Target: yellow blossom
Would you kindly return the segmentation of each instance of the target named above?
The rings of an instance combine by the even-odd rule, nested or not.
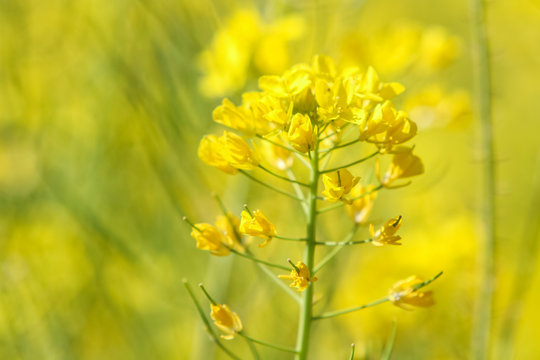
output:
[[[206,223],[200,223],[195,225],[193,229],[192,228],[191,236],[196,239],[196,245],[198,249],[210,251],[211,254],[217,256],[227,256],[230,252],[230,247],[232,244],[228,238],[224,236],[220,230],[214,226]]]
[[[397,218],[393,218],[387,221],[385,225],[384,225],[375,232],[373,224],[370,224],[369,230],[371,235],[372,240],[372,244],[376,246],[393,245],[401,245],[398,240],[402,240],[400,236],[395,234],[400,227],[402,222],[402,216],[398,216]]]
[[[415,136],[417,132],[417,126],[407,115],[405,111],[397,111],[393,106],[390,101],[386,101],[382,104],[378,104],[375,108],[371,117],[364,127],[360,139],[375,143],[388,151],[395,145],[403,143],[409,140]]]
[[[379,180],[383,186],[388,187],[396,180],[410,177],[422,174],[424,171],[424,167],[421,159],[417,156],[412,154],[413,148],[399,147],[393,151],[394,155],[391,163],[386,173],[381,177],[379,170],[379,164],[377,161],[377,172]],[[399,186],[403,186],[409,184],[407,183]]]
[[[359,184],[352,189],[350,193],[351,198],[360,197],[352,201],[351,204],[347,204],[346,207],[347,212],[353,221],[358,224],[364,223],[371,212],[375,200],[377,196],[377,191],[373,191],[376,187],[373,185],[364,186]]]
[[[298,113],[292,117],[291,122],[288,133],[288,139],[292,146],[298,151],[304,153],[308,152],[314,148],[315,136],[313,126],[309,116]]]
[[[260,237],[264,239],[263,243],[259,244],[259,247],[263,247],[267,245],[270,241],[277,233],[274,225],[270,222],[268,220],[260,210],[256,210],[251,214],[248,210],[243,210],[241,214],[241,219],[239,229],[240,233],[252,236]]]
[[[214,166],[227,173],[232,174],[236,174],[238,170],[228,162],[223,155],[222,149],[222,145],[218,136],[212,135],[205,135],[201,141],[198,150],[198,155],[201,160],[209,165]]]
[[[346,200],[342,197],[349,194],[352,189],[358,182],[360,178],[359,177],[355,177],[346,169],[341,169],[331,174],[324,174],[322,178],[325,189],[322,194],[325,195],[327,201],[333,202],[341,200]]]
[[[450,64],[457,56],[459,52],[459,41],[457,37],[449,35],[445,29],[441,27],[432,27],[425,30],[422,35],[419,52],[421,62],[427,67],[434,70],[439,70],[444,68]]]
[[[416,276],[411,276],[409,278],[396,282],[389,291],[389,300],[395,305],[404,309],[409,310],[410,308],[404,305],[422,307],[427,307],[432,306],[434,302],[431,291],[424,292],[416,289],[417,286],[423,283],[422,279]]]
[[[445,91],[439,85],[433,84],[424,88],[414,96],[407,98],[405,105],[406,109],[421,129],[436,127],[443,127],[452,124],[462,123],[469,119],[471,114],[471,105],[470,96],[466,91],[460,90],[449,92]]]
[[[228,335],[221,335],[222,338],[228,340],[233,339],[235,335],[243,329],[242,323],[238,315],[230,310],[227,305],[215,304],[211,304],[211,311],[210,315],[214,322],[217,327]]]
[[[243,138],[234,133],[225,131],[223,136],[219,139],[222,146],[223,158],[228,161],[230,165],[238,169],[250,170],[256,168],[260,162],[256,158],[252,150]]]
[[[237,107],[229,100],[226,97],[218,107],[212,112],[213,120],[230,128],[235,129],[244,133],[247,135],[252,135],[256,133],[255,124],[252,114],[244,107]]]
[[[301,66],[296,66],[285,72],[284,76],[279,76],[273,75],[260,77],[258,83],[260,88],[264,91],[274,96],[281,98],[291,98],[307,89],[311,84],[309,73],[305,67]]]
[[[310,282],[318,281],[316,277],[310,277],[310,272],[306,264],[300,261],[297,263],[295,268],[291,271],[290,275],[279,275],[279,278],[294,281],[290,285],[290,287],[296,287],[299,291],[303,291],[308,287]]]

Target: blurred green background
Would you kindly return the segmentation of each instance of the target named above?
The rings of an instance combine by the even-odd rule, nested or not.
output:
[[[241,316],[245,329],[254,337],[293,346],[296,334],[296,305],[250,263],[238,257],[215,258],[197,249],[181,216],[188,215],[194,222],[213,222],[220,211],[212,195],[218,193],[237,215],[245,202],[262,209],[284,234],[301,234],[304,225],[300,210],[286,199],[277,203],[273,194],[239,176],[227,176],[197,160],[196,150],[202,134],[222,132],[210,115],[224,95],[236,101],[244,90],[255,90],[257,77],[264,73],[279,73],[297,62],[308,62],[315,53],[329,54],[341,65],[375,66],[384,80],[402,82],[407,89],[401,102],[422,129],[414,141],[427,173],[403,189],[379,194],[371,221],[378,223],[398,214],[404,215],[403,247],[390,248],[358,247],[342,255],[320,274],[316,289],[318,311],[362,304],[385,295],[392,283],[415,273],[428,279],[442,269],[446,274],[433,285],[437,306],[408,312],[388,304],[319,323],[314,328],[312,359],[347,358],[351,342],[357,343],[357,359],[377,359],[390,335],[394,319],[398,323],[394,359],[468,359],[472,319],[478,279],[482,161],[477,122],[471,112],[473,106],[468,11],[466,1],[324,1],[144,1],[64,0],[30,1],[3,0],[0,5],[0,359],[224,359],[205,334],[195,309],[181,282],[184,277],[194,284],[203,281],[216,299],[227,304]],[[488,23],[492,51],[495,146],[497,162],[497,267],[492,358],[512,353],[515,359],[533,359],[540,349],[534,333],[540,320],[537,248],[539,219],[540,145],[536,99],[540,91],[540,3],[536,0],[490,1]],[[329,240],[339,240],[351,226],[343,210],[324,216],[319,232]],[[270,247],[255,250],[259,257],[272,260],[300,257],[301,247],[274,241]],[[239,339],[226,343],[238,353],[250,356],[246,344]],[[288,358],[274,350],[260,349],[264,359]],[[374,175],[368,169],[361,177],[368,182]]]

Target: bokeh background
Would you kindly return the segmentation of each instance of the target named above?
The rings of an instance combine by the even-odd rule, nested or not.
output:
[[[267,1],[63,0],[33,1],[0,1],[0,359],[225,359],[209,340],[181,281],[184,277],[193,285],[203,281],[215,298],[237,312],[251,336],[292,347],[296,334],[297,305],[244,258],[217,258],[196,249],[188,226],[180,220],[186,215],[196,222],[212,222],[220,212],[212,193],[219,194],[232,212],[239,213],[243,202],[262,209],[284,234],[302,234],[304,219],[294,203],[281,199],[240,177],[227,175],[198,161],[195,151],[203,134],[222,132],[210,115],[223,96],[237,101],[243,91],[255,89],[258,75],[275,74],[318,53],[330,55],[341,65],[374,66],[384,80],[402,82],[407,89],[400,103],[420,126],[415,152],[423,158],[427,172],[407,188],[380,193],[371,218],[376,224],[398,214],[404,215],[403,247],[356,247],[344,252],[318,275],[316,312],[361,304],[380,298],[394,282],[413,274],[429,278],[442,269],[445,275],[431,285],[437,304],[433,308],[405,311],[388,304],[315,324],[312,359],[347,358],[352,341],[357,345],[357,359],[378,359],[396,322],[395,359],[468,359],[478,277],[483,156],[479,144],[478,121],[473,115],[469,9],[466,1],[330,0]],[[537,0],[495,1],[488,4],[488,26],[493,68],[492,90],[497,174],[496,221],[497,238],[496,277],[492,358],[534,359],[540,351],[535,332],[540,321],[538,262],[540,174],[537,97],[540,92],[540,4]],[[319,231],[327,240],[337,240],[349,230],[350,221],[342,210],[323,216]],[[299,246],[276,242],[255,252],[262,258],[278,261],[302,255]],[[249,357],[247,345],[239,339],[226,343],[236,352]],[[263,359],[288,358],[285,354],[261,348]],[[373,172],[366,168],[363,180],[373,179]]]

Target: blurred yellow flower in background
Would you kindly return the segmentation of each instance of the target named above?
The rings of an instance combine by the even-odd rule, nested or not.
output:
[[[396,282],[389,291],[389,299],[393,304],[406,310],[411,309],[405,305],[420,307],[428,307],[434,305],[433,295],[431,291],[421,291],[417,290],[417,286],[423,283],[423,279],[416,276],[412,276],[410,277]]]
[[[213,225],[205,223],[197,223],[192,230],[191,235],[197,241],[196,245],[198,249],[204,250],[208,250],[212,255],[219,256],[224,256],[229,255],[230,251],[230,247],[234,244],[229,237],[225,237],[221,231]]]
[[[199,61],[203,76],[200,81],[199,86],[202,93],[210,97],[216,97],[228,95],[242,89],[249,77],[250,72],[255,70],[260,74],[274,74],[279,73],[286,69],[290,62],[290,45],[304,36],[305,28],[304,20],[298,15],[287,16],[268,23],[263,21],[257,11],[249,9],[240,9],[232,14],[214,36],[209,46],[200,54]]]

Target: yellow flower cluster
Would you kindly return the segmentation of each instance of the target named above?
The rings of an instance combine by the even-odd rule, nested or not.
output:
[[[257,11],[246,9],[240,9],[231,15],[215,35],[211,43],[200,55],[199,64],[203,74],[199,84],[199,88],[203,94],[210,97],[223,96],[241,89],[246,82],[250,71],[254,70],[261,74],[281,73],[289,63],[290,53],[289,48],[293,42],[300,39],[304,33],[305,24],[303,18],[296,15],[287,16],[270,23],[263,21]]]
[[[239,106],[226,99],[213,112],[213,120],[239,132],[246,138],[257,137],[269,140],[291,151],[306,154],[314,150],[316,142],[320,141],[322,146],[331,147],[340,141],[343,128],[356,124],[359,131],[358,141],[374,144],[381,153],[405,152],[405,148],[398,146],[416,136],[417,126],[404,111],[398,111],[390,100],[403,92],[404,88],[401,84],[381,81],[375,70],[370,67],[365,71],[352,67],[338,72],[332,60],[325,56],[315,56],[312,65],[299,64],[286,71],[283,75],[262,76],[259,80],[259,86],[262,91],[245,93]],[[216,167],[229,174],[235,174],[239,169],[248,170],[256,168],[260,162],[260,157],[241,136],[225,131],[222,136],[208,135],[202,139],[199,149],[199,157],[208,164]],[[346,169],[322,178],[327,188],[325,195],[329,201],[341,200],[358,181],[355,177],[349,178]],[[385,187],[401,175],[393,174],[384,180]],[[282,161],[280,168],[285,169],[291,166]],[[344,186],[340,185],[339,175],[343,175]],[[283,153],[279,155],[283,160],[289,157]],[[396,158],[401,161],[406,160],[402,156]],[[400,177],[413,176],[408,173]]]

